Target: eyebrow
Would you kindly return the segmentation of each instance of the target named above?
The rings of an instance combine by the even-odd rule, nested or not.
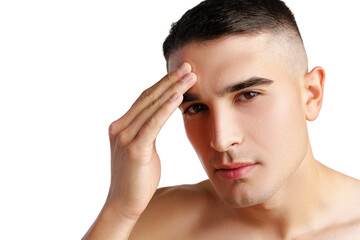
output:
[[[217,93],[217,95],[222,96],[239,91],[243,89],[255,86],[264,85],[269,85],[273,83],[274,81],[269,79],[258,77],[252,77],[248,79],[234,84],[226,87]],[[199,98],[196,94],[186,93],[183,95],[183,99],[182,103],[188,102],[195,101],[199,100]]]

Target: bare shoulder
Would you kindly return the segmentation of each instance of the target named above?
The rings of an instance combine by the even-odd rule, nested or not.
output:
[[[348,211],[353,213],[353,215],[356,219],[360,219],[360,208],[358,207],[360,200],[360,180],[354,178],[349,176],[343,175],[343,179],[340,183],[340,187],[341,187],[344,193],[343,200],[343,204]]]
[[[360,180],[350,177],[348,177],[347,184],[347,189],[349,192],[348,201],[345,201],[345,205],[347,205],[346,209],[348,213],[349,216],[353,216],[350,218],[349,222],[351,222],[351,225],[356,226],[360,231],[360,210],[359,206],[360,200]]]
[[[350,240],[359,239],[360,233],[360,208],[358,207],[360,200],[360,182],[359,180],[330,169],[331,173],[331,182],[327,183],[327,190],[323,193],[327,195],[325,202],[323,202],[322,210],[318,216],[318,220],[309,232],[303,234],[295,239],[300,240],[311,240],[315,239],[318,240]]]
[[[341,219],[337,219],[340,221],[338,223],[331,226],[329,226],[321,231],[317,232],[317,234],[313,235],[312,234],[310,238],[304,238],[307,239],[330,240],[351,240],[358,239],[360,235],[360,219],[358,218],[359,219],[354,219],[343,222]]]
[[[337,204],[333,208],[329,214],[329,219],[334,217],[331,225],[330,225],[324,229],[319,234],[318,239],[339,239],[343,240],[352,239],[358,239],[360,235],[360,210],[359,206],[360,198],[360,180],[347,176],[343,175],[340,179],[339,184],[341,186],[341,190],[338,191],[338,199]]]
[[[130,238],[135,240],[138,239],[186,239],[186,236],[191,233],[193,229],[196,229],[196,225],[203,216],[203,212],[207,209],[213,200],[214,195],[208,181],[204,181],[197,184],[191,185],[183,185],[161,188],[157,190],[147,208],[141,216],[134,229]],[[179,233],[183,234],[180,237]]]
[[[333,216],[339,216],[338,221],[341,222],[349,223],[349,225],[358,225],[360,218],[360,208],[358,207],[360,202],[360,180],[354,178],[346,175],[341,174],[338,181],[337,186],[335,189],[333,199],[336,199],[336,203],[333,208]],[[335,215],[334,213],[339,213]]]

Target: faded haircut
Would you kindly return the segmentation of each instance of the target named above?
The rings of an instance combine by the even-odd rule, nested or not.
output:
[[[297,38],[303,47],[303,42],[293,14],[283,1],[279,0],[206,0],[189,10],[176,22],[172,24],[169,34],[163,44],[163,53],[166,60],[168,62],[170,55],[183,47],[187,44],[194,41],[199,42],[217,39],[225,36],[236,35],[254,35],[262,33],[283,34],[285,31],[292,39]]]

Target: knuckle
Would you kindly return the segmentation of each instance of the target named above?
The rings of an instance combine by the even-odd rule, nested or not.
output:
[[[108,128],[108,132],[110,137],[115,137],[117,134],[119,130],[120,128],[121,130],[122,124],[122,118],[121,118],[117,120],[112,122],[109,126]]]
[[[114,137],[116,134],[116,121],[112,122],[109,126],[108,131],[110,137]]]
[[[171,73],[166,75],[165,77],[165,81],[167,82],[171,82],[175,77],[175,72],[173,72]]]
[[[176,92],[181,93],[183,87],[182,87],[181,83],[174,83],[176,84],[172,84],[171,87],[170,85],[167,91],[172,94],[174,94]]]
[[[116,140],[117,146],[125,146],[127,144],[128,140],[127,134],[126,133],[122,131],[123,132],[121,132],[116,136]]]
[[[170,73],[169,73],[163,77],[161,81],[162,81],[163,83],[170,84],[178,79],[178,74],[176,69],[175,71],[174,71]]]
[[[152,101],[146,106],[146,110],[149,111],[157,105],[159,101],[159,99],[156,99]]]
[[[154,117],[152,117],[148,119],[145,123],[141,131],[140,133],[139,131],[139,137],[140,137],[144,134],[146,133],[144,132],[153,131],[157,131],[157,129],[161,128],[161,127],[158,120]]]
[[[136,144],[129,144],[126,149],[126,153],[127,157],[131,159],[131,158],[135,159],[138,154],[139,150]]]
[[[144,127],[145,128],[152,127],[155,123],[156,122],[154,118],[155,117],[151,117],[145,122]]]
[[[179,78],[179,74],[180,74],[178,69],[176,69],[176,70],[172,72],[167,75],[169,80],[173,80],[171,81],[176,80]]]
[[[178,90],[179,86],[178,84],[174,84],[170,86],[168,90],[171,92],[176,92],[174,91]]]
[[[153,92],[151,88],[145,90],[141,93],[140,98],[143,99],[151,99],[153,94],[152,94]]]

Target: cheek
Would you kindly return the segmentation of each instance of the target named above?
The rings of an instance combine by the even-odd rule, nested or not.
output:
[[[292,91],[280,91],[280,93],[272,96],[262,105],[257,110],[260,116],[257,121],[252,122],[257,126],[253,126],[253,131],[249,134],[260,146],[266,156],[271,156],[278,160],[283,159],[285,162],[290,156],[294,156],[301,154],[307,147],[307,135],[306,120],[302,111],[300,97],[298,93],[294,90]]]

